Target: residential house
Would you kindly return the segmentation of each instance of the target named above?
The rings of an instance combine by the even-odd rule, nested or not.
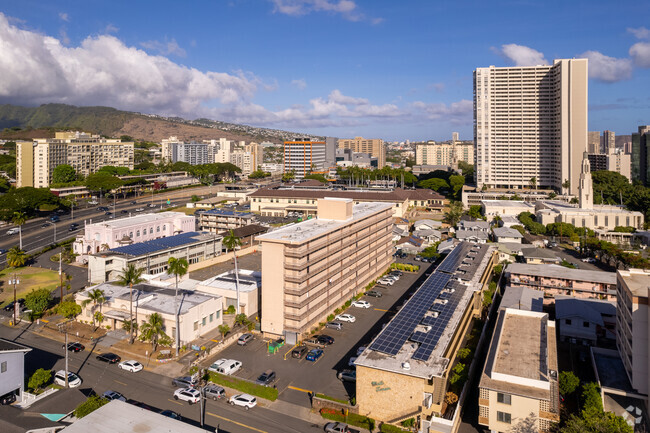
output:
[[[518,243],[522,243],[523,235],[517,230],[512,228],[502,227],[494,227],[493,230],[493,237],[495,242]]]
[[[10,394],[15,394],[17,400],[21,401],[23,397],[25,373],[24,362],[25,355],[33,349],[0,337],[0,398]]]
[[[596,345],[599,339],[607,339],[615,342],[616,336],[616,305],[614,301],[578,298],[564,295],[555,295],[555,304],[556,320],[561,341],[570,341],[574,343],[585,343],[591,345]]]
[[[521,253],[523,257],[525,263],[530,264],[541,264],[560,263],[560,258],[551,250],[543,248],[530,247],[526,247],[521,249]]]
[[[482,244],[486,243],[488,240],[488,232],[481,230],[470,230],[460,229],[456,231],[456,237],[458,240]]]

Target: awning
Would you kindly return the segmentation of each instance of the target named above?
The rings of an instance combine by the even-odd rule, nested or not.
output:
[[[111,310],[104,313],[104,317],[120,320],[129,320],[131,315],[127,312],[118,310]]]

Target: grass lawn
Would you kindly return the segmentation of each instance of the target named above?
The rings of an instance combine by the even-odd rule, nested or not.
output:
[[[24,267],[22,268],[6,268],[0,271],[0,305],[3,306],[13,300],[13,285],[8,284],[8,280],[13,279],[15,273],[20,282],[16,287],[17,298],[22,298],[33,289],[44,288],[52,290],[58,286],[59,282],[59,276],[57,271],[35,267]]]

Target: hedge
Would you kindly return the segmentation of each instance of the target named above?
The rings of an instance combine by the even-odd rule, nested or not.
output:
[[[320,410],[321,417],[334,421],[342,422],[359,427],[367,429],[371,431],[374,430],[375,424],[375,420],[371,418],[357,414],[353,413],[348,413],[347,417],[339,410],[332,409],[328,408],[324,408]]]
[[[275,388],[256,384],[231,376],[227,376],[213,372],[209,372],[210,379],[209,380],[214,383],[220,385],[235,389],[242,392],[269,400],[274,401],[278,398],[278,390]]]
[[[385,433],[400,433],[407,432],[410,430],[405,430],[396,426],[389,424],[385,424],[385,423],[380,426],[380,432]]]
[[[338,399],[324,394],[318,393],[317,394],[316,392],[315,397],[327,400],[332,401],[343,404],[347,404],[350,403],[346,400]]]
[[[101,407],[109,402],[108,399],[93,395],[84,402],[79,405],[74,411],[74,415],[78,418],[82,418]]]
[[[417,265],[413,265],[400,263],[392,263],[390,267],[390,269],[395,269],[404,271],[409,272],[418,272],[421,266]]]

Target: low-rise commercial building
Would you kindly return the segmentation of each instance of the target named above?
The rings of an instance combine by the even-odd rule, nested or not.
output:
[[[559,265],[549,264],[528,264],[514,263],[508,265],[505,272],[509,285],[516,287],[525,287],[543,291],[545,296],[549,300],[558,294],[574,296],[580,298],[593,298],[614,301],[616,297],[616,274],[612,272],[607,272],[576,269],[570,269]]]
[[[318,217],[300,223],[289,225],[257,237],[262,249],[262,289],[261,330],[265,335],[284,336],[288,343],[292,343],[325,318],[387,269],[392,261],[392,218],[391,205],[387,203],[364,203],[356,205],[349,199],[326,198],[318,201]]]
[[[529,202],[518,200],[481,200],[481,205],[483,210],[483,214],[490,219],[495,216],[501,216],[499,217],[510,216],[516,217],[523,212],[528,212],[535,213],[535,206]]]
[[[360,414],[370,416],[379,421],[396,424],[408,418],[420,419],[419,432],[454,431],[457,426],[451,426],[448,419],[442,419],[445,395],[448,390],[448,380],[458,352],[474,317],[480,313],[482,294],[489,281],[492,269],[496,262],[495,248],[491,245],[475,245],[460,242],[428,278],[355,361],[357,375],[356,396]],[[445,414],[460,423],[460,416],[454,416],[453,409]]]
[[[479,408],[478,423],[489,428],[492,432],[502,432],[523,427],[526,432],[549,432],[560,419],[557,351],[555,322],[550,320],[546,313],[507,308],[499,311],[496,325],[479,385]]]
[[[14,394],[17,401],[21,401],[23,396],[25,376],[24,361],[25,354],[32,350],[27,347],[5,339],[0,337],[0,398],[10,394]]]
[[[230,209],[215,208],[207,211],[201,212],[199,215],[199,230],[215,233],[218,233],[231,230],[255,223],[257,220],[256,215],[247,211],[241,211]]]
[[[167,271],[169,257],[185,258],[190,265],[213,258],[221,254],[223,236],[215,234],[202,232],[187,232],[181,234],[113,248],[97,253],[88,255],[88,276],[90,283],[96,284],[117,279],[129,263],[134,265],[138,268],[144,269],[145,274],[159,274]]]
[[[248,316],[259,315],[259,301],[262,276],[261,272],[240,269],[236,275],[234,270],[220,274],[200,282],[196,286],[196,290],[200,292],[220,296],[223,302],[222,307],[225,312],[231,306],[236,309],[237,303],[237,284],[239,287],[240,312]]]

